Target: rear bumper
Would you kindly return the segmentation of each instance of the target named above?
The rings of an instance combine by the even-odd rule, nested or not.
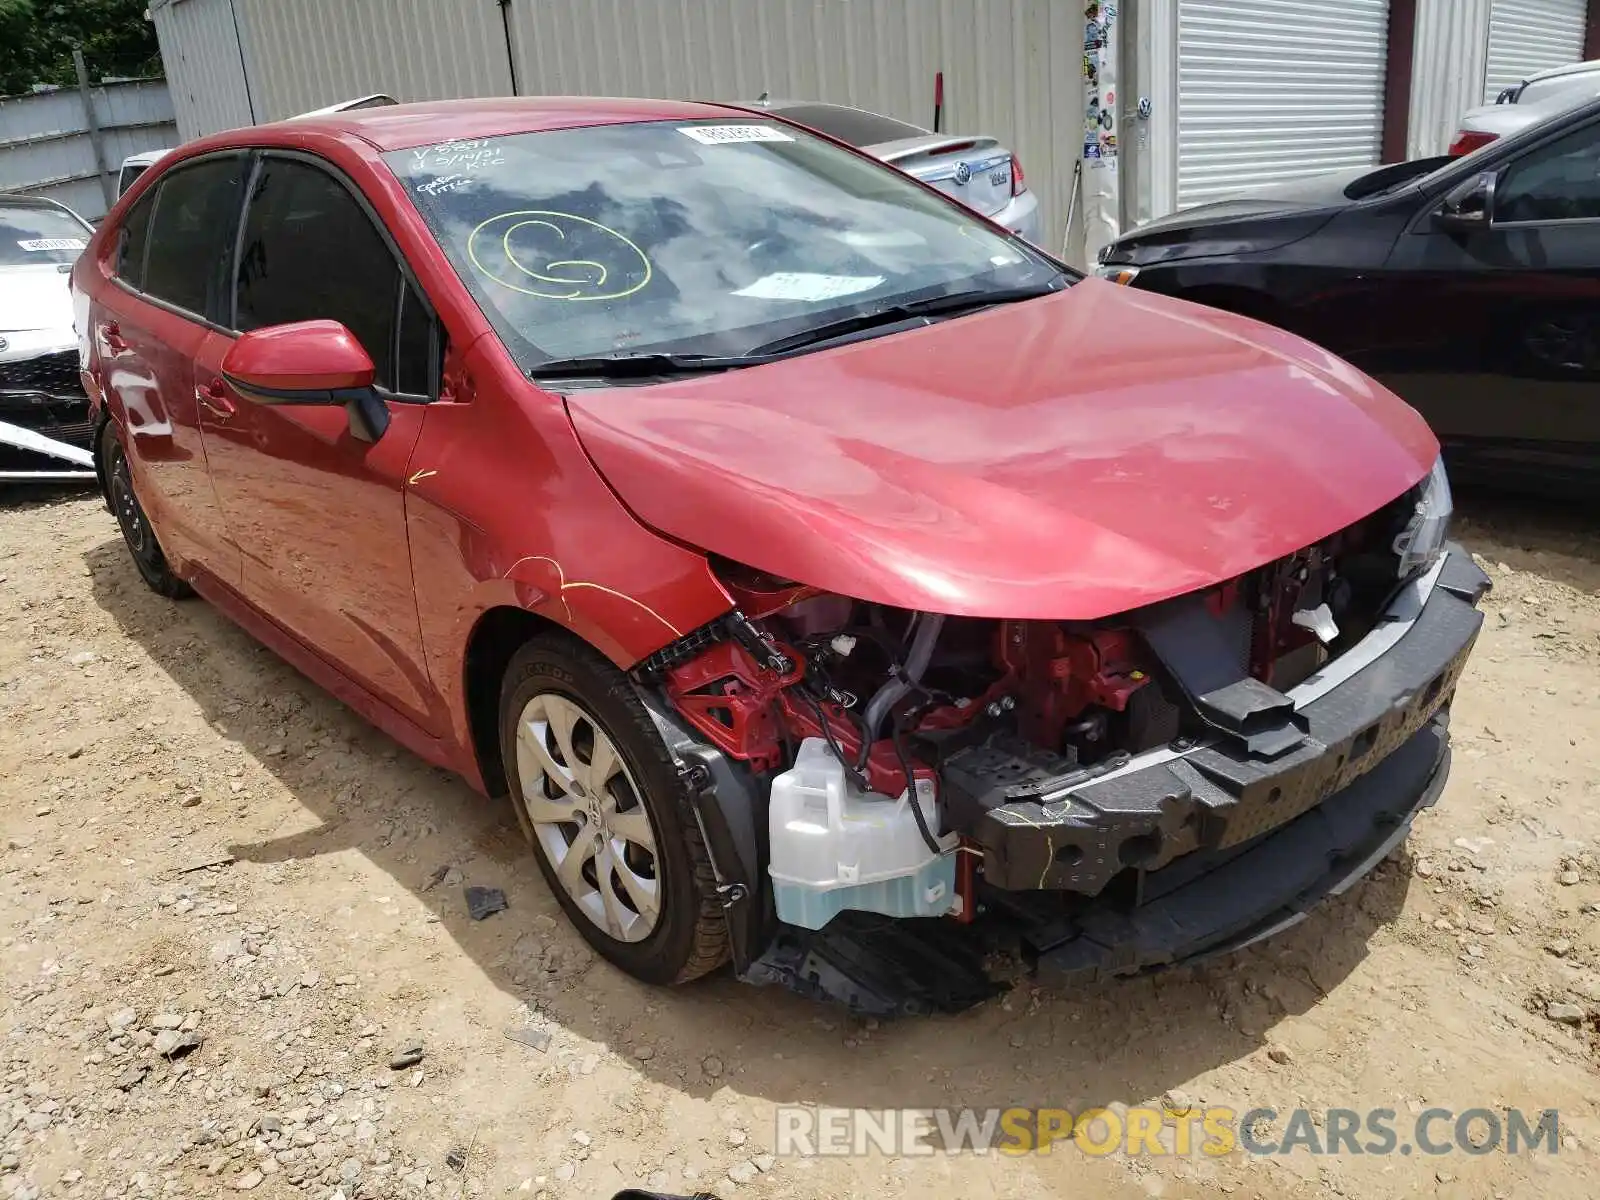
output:
[[[1454,546],[1428,579],[1397,599],[1392,617],[1345,657],[1363,656],[1364,666],[1334,683],[1341,658],[1297,692],[1294,719],[1302,734],[1290,748],[1272,757],[1254,752],[1240,739],[1224,736],[1209,744],[1153,752],[1099,778],[1067,779],[1037,795],[988,808],[969,832],[983,849],[985,883],[1007,891],[1058,890],[1093,897],[1130,867],[1142,870],[1146,899],[1153,880],[1251,843],[1348,794],[1380,792],[1384,803],[1411,811],[1431,779],[1393,767],[1391,761],[1434,727],[1443,745],[1442,719],[1483,621],[1476,607],[1489,582],[1465,552]]]
[[[1042,220],[1038,201],[1032,191],[1026,191],[1011,200],[1005,207],[992,215],[989,219],[1017,234],[1029,242],[1048,252],[1052,249],[1044,244]]]

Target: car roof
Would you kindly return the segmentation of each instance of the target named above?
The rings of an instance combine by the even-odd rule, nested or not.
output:
[[[122,162],[121,167],[136,166],[148,166],[153,165],[167,154],[171,152],[170,148],[165,148],[136,153],[128,156]]]
[[[398,104],[324,115],[304,115],[254,129],[293,131],[298,134],[317,132],[343,137],[358,137],[384,152],[454,140],[622,123],[679,120],[749,119],[750,114],[717,104],[645,99],[581,97],[499,97]],[[206,139],[212,147],[229,142],[228,134]],[[229,131],[242,142],[251,130]]]
[[[68,206],[47,197],[15,193],[0,193],[0,207],[23,208],[43,208],[61,211],[80,220],[83,218]]]
[[[1600,60],[1589,60],[1548,69],[1526,76],[1525,83],[1542,82],[1570,75],[1580,75],[1590,73],[1600,73]]]

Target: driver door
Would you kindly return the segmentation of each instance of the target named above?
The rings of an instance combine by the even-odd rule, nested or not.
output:
[[[1486,219],[1476,228],[1448,228],[1435,217],[1439,204],[1432,203],[1394,247],[1390,267],[1405,293],[1406,352],[1373,372],[1419,410],[1447,445],[1496,462],[1499,468],[1534,472],[1580,464],[1600,447],[1600,122],[1591,122],[1487,167],[1495,179]]]
[[[234,280],[231,332],[212,332],[197,356],[196,391],[215,491],[243,557],[241,592],[249,602],[307,646],[432,734],[441,731],[440,709],[424,665],[405,523],[404,497],[408,468],[433,388],[434,316],[394,248],[342,175],[306,155],[263,154],[250,182]],[[359,339],[377,367],[376,384],[392,416],[388,430],[373,444],[353,437],[344,407],[255,404],[226,381],[221,364],[239,332],[314,318],[339,320]]]

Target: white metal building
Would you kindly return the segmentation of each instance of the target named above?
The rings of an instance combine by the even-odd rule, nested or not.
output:
[[[926,126],[932,123],[935,77],[944,74],[944,130],[994,134],[1016,150],[1041,201],[1050,240],[1079,262],[1116,231],[1165,212],[1301,175],[1443,151],[1463,111],[1536,70],[1581,58],[1594,37],[1586,0],[150,0],[183,136],[279,117],[378,90],[407,100],[494,94],[611,94],[751,100],[763,93],[853,104]]]
[[[1502,90],[1536,72],[1582,60],[1588,26],[1588,0],[1493,0],[1487,42],[1484,99],[1491,100]]]

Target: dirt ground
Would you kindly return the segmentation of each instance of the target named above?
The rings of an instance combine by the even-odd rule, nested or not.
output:
[[[1600,996],[1600,540],[1563,509],[1477,501],[1457,530],[1495,578],[1487,623],[1455,709],[1456,769],[1441,803],[1372,878],[1274,942],[1213,966],[1071,992],[1025,987],[960,1017],[875,1024],[723,977],[676,991],[646,989],[592,958],[546,891],[508,813],[412,758],[197,601],[173,605],[142,588],[107,512],[81,493],[12,494],[0,503],[0,1057],[0,1196],[217,1196],[606,1196],[625,1186],[763,1196],[1190,1197],[1595,1195],[1600,1126],[1594,1039]],[[1559,1154],[1089,1157],[1069,1145],[1046,1155],[772,1159],[775,1108],[1136,1104],[1308,1108],[1395,1109],[1401,1131],[1425,1108],[1560,1110]],[[463,883],[505,888],[510,910],[474,923],[464,910]]]

